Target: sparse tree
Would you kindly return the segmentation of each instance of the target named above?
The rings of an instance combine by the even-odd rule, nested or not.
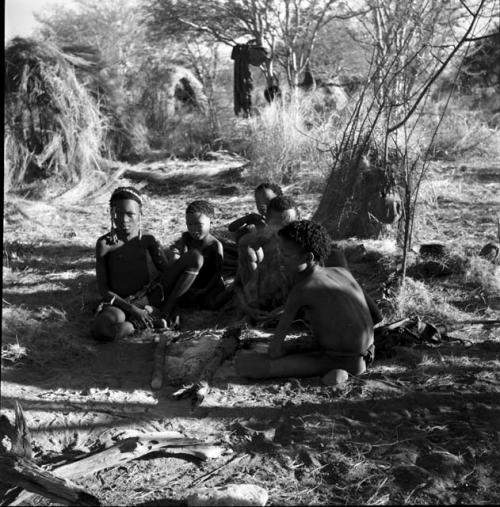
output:
[[[428,166],[428,144],[433,136],[420,137],[419,124],[423,121],[424,107],[433,84],[449,63],[468,42],[488,28],[486,23],[479,23],[493,13],[494,3],[483,0],[470,5],[461,2],[459,8],[446,0],[408,0],[404,1],[366,0],[370,10],[366,17],[359,20],[365,27],[362,43],[370,42],[372,57],[368,82],[360,94],[339,145],[334,147],[334,163],[327,185],[314,217],[325,224],[335,237],[357,236],[362,237],[376,237],[387,230],[386,224],[394,222],[402,215],[395,212],[399,206],[404,218],[404,246],[406,251],[411,241],[412,226],[420,185]]]
[[[235,45],[239,39],[253,40],[260,45],[264,45],[269,52],[269,59],[261,68],[271,85],[277,71],[273,66],[275,62],[285,71],[288,84],[295,87],[299,82],[299,77],[310,62],[319,32],[336,19],[347,19],[360,13],[348,10],[341,0],[188,0],[181,2],[174,0],[148,0],[145,5],[146,15],[145,21],[153,38],[159,40],[190,32],[209,35],[213,39],[231,46]]]

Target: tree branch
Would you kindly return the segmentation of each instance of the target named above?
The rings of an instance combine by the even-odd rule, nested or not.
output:
[[[452,51],[441,66],[424,87],[413,105],[403,119],[398,123],[388,128],[388,135],[405,124],[415,111],[421,101],[425,96],[429,89],[446,67],[447,65],[465,42],[471,32],[480,13],[483,7],[485,0],[482,0],[465,34],[464,35]]]

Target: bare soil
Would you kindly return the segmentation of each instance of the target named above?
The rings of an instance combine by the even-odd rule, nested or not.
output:
[[[455,341],[444,341],[438,346],[417,345],[397,348],[391,357],[378,357],[368,372],[337,387],[323,385],[320,378],[252,382],[236,376],[231,359],[221,365],[201,406],[193,407],[188,399],[177,401],[171,396],[178,386],[167,382],[159,392],[150,389],[156,334],[148,330],[116,343],[98,344],[90,338],[88,329],[98,297],[94,277],[94,247],[96,238],[109,228],[107,196],[63,208],[33,202],[19,206],[6,201],[4,219],[2,386],[2,411],[12,422],[14,402],[20,401],[30,429],[37,463],[55,466],[107,445],[132,430],[146,431],[177,430],[190,437],[223,445],[227,451],[219,458],[202,462],[160,454],[152,455],[75,481],[108,505],[182,505],[195,489],[233,483],[255,483],[269,491],[269,505],[326,504],[359,504],[500,503],[500,334],[497,326],[462,322],[499,319],[498,265],[481,264],[476,255],[485,243],[496,240],[496,215],[499,211],[500,165],[482,161],[468,162],[435,166],[432,179],[426,186],[417,241],[443,240],[461,254],[462,270],[440,278],[409,279],[415,295],[406,308],[429,322],[448,324]],[[227,222],[254,208],[252,190],[246,183],[241,161],[228,157],[210,162],[157,161],[134,166],[120,184],[140,185],[147,197],[143,222],[166,246],[183,230],[185,203],[198,198],[208,198],[217,206],[214,233],[224,237]],[[380,305],[387,321],[399,316],[392,281],[402,258],[390,240],[364,241],[365,251],[347,255],[353,273]],[[242,323],[234,306],[229,305],[220,312],[182,312],[178,349],[209,336],[220,338],[226,328]],[[304,219],[312,214],[320,195],[300,194],[300,184],[294,188]],[[243,335],[265,347],[264,331],[245,327]],[[226,463],[218,472],[193,487],[193,481]],[[30,505],[49,505],[48,500],[33,495]],[[476,262],[482,277],[470,274],[470,264]]]

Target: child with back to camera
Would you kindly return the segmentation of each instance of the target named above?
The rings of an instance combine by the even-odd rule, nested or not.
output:
[[[270,344],[268,354],[241,354],[236,360],[236,368],[239,374],[245,377],[254,378],[288,377],[293,376],[302,377],[323,375],[334,369],[342,369],[353,375],[363,373],[374,358],[373,320],[370,309],[362,289],[345,267],[322,267],[324,259],[328,257],[331,241],[323,227],[307,220],[301,220],[289,224],[279,231],[280,245],[285,270],[293,280],[293,286],[288,296],[284,311]],[[293,354],[285,354],[285,339],[288,331],[300,308],[302,309],[312,328],[314,338],[317,342],[317,348],[308,352]]]
[[[283,194],[282,189],[276,184],[268,182],[264,182],[257,186],[254,191],[255,202],[258,213],[250,213],[236,220],[229,224],[228,230],[233,233],[236,243],[238,243],[241,237],[250,232],[261,229],[266,226],[266,220],[267,206],[274,197],[282,196]]]
[[[186,211],[186,220],[187,230],[170,248],[172,257],[176,263],[185,263],[187,259],[189,264],[195,268],[189,271],[193,280],[188,290],[184,293],[181,302],[190,306],[197,305],[206,309],[215,309],[221,306],[226,300],[225,286],[222,275],[223,259],[223,244],[210,233],[211,220],[214,216],[214,208],[208,201],[198,200],[188,204]]]

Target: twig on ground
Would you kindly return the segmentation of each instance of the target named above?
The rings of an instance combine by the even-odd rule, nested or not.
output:
[[[206,481],[222,469],[232,463],[234,464],[240,461],[244,458],[248,456],[248,454],[244,454],[240,456],[235,456],[231,458],[223,464],[215,469],[205,474],[194,481],[187,487],[189,488],[194,487],[199,484]]]

